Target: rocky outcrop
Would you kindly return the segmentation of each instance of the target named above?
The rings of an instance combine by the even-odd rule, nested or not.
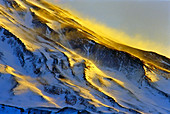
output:
[[[88,111],[84,110],[77,110],[73,108],[69,107],[67,107],[60,109],[55,108],[51,109],[46,108],[43,110],[42,108],[44,107],[40,108],[30,108],[26,109],[13,106],[8,105],[0,104],[0,113],[4,114],[7,113],[5,114],[9,113],[8,114],[12,113],[21,114],[61,114],[65,113],[74,114],[90,114]]]

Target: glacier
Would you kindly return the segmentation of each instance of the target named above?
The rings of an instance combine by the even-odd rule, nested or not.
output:
[[[90,27],[83,25],[81,20],[62,8],[42,0],[1,0],[0,3],[0,82],[0,89],[1,93],[0,98],[0,113],[62,113],[76,113],[102,113],[106,114],[115,113],[143,113],[159,113],[166,114],[170,113],[170,79],[170,60],[168,57],[158,54],[155,52],[145,51],[112,41],[91,30]]]

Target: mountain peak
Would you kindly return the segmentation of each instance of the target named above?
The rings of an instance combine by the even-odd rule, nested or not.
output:
[[[61,113],[70,111],[78,113],[82,111],[93,113],[153,113],[157,112],[162,113],[170,113],[170,107],[169,97],[170,92],[167,87],[169,84],[170,60],[166,57],[153,52],[144,51],[111,41],[106,38],[101,36],[87,26],[83,26],[81,21],[76,17],[67,11],[57,6],[52,5],[42,0],[37,1],[29,0],[4,0],[0,2],[0,56],[0,89],[2,92],[2,96],[0,96],[1,107],[5,106],[8,111],[10,106],[15,110],[21,109],[15,107],[20,107],[24,108],[24,111],[32,110],[36,110],[40,112],[44,110]]]

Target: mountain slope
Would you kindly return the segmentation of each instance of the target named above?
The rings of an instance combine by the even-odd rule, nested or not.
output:
[[[41,109],[52,108],[58,111],[58,110],[67,107],[71,107],[78,111],[81,110],[85,110],[92,113],[170,113],[170,90],[166,87],[170,86],[169,76],[170,78],[170,59],[154,52],[149,52],[140,50],[121,44],[112,41],[99,35],[82,24],[81,20],[75,17],[68,12],[58,7],[41,0],[37,1],[31,0],[4,0],[0,2],[0,27],[0,80],[1,84],[0,89],[3,93],[0,97],[0,104],[10,105],[16,107],[31,108],[44,107]]]

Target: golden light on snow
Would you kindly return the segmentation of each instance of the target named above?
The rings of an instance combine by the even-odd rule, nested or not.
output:
[[[35,84],[29,81],[32,80],[34,80],[30,77],[26,76],[16,73],[16,70],[9,66],[6,66],[5,71],[6,69],[6,72],[14,76],[15,76],[16,81],[19,83],[19,87],[18,85],[17,88],[13,89],[15,90],[14,92],[14,94],[16,90],[17,92],[17,94],[21,94],[28,89],[37,94],[41,96],[50,103],[56,106],[56,107],[60,107],[54,102],[54,99],[49,97],[49,96],[44,95],[41,90],[36,87],[36,84]],[[18,90],[20,91],[22,92],[18,92]]]
[[[100,36],[107,37],[109,40],[114,41],[136,48],[148,51],[151,51],[170,57],[170,50],[169,52],[170,47],[167,42],[166,45],[164,45],[165,41],[170,41],[167,38],[169,33],[167,32],[169,29],[169,24],[170,24],[167,18],[168,18],[169,14],[168,13],[169,10],[168,5],[169,2],[159,1],[127,1],[121,2],[123,1],[97,1],[97,0],[93,2],[91,1],[82,0],[82,2],[76,0],[72,2],[66,1],[61,2],[49,1],[58,4],[65,9],[78,17],[80,21],[76,21],[78,22],[82,25],[90,29],[100,35]],[[131,22],[131,25],[134,19],[133,27],[131,28],[130,24],[125,24],[126,29],[132,29],[131,32],[135,27],[136,26],[141,31],[136,32],[134,35],[130,35],[124,31],[120,29],[112,28],[104,24],[97,21],[96,22],[95,16],[99,18],[99,16],[101,20],[109,21],[112,26],[113,23],[119,26],[119,20],[116,24],[114,18],[112,23],[109,17],[116,17],[118,20],[120,15],[124,15],[120,17],[120,22],[122,22],[122,20],[126,20],[126,16],[128,21],[126,22]],[[106,13],[104,8],[103,10],[104,5],[110,7],[110,10],[109,12],[107,7]],[[158,38],[154,38],[155,35],[159,36],[160,38],[159,42],[154,42],[159,39]],[[82,6],[82,10],[82,11],[78,12],[81,8],[81,6],[77,5],[82,5],[84,2],[85,6]],[[115,6],[115,4],[119,4],[115,8],[111,8],[112,5]],[[90,14],[94,14],[93,18],[87,15]],[[93,13],[88,13],[87,12],[91,9]],[[145,32],[151,35],[151,36],[148,35],[144,36]],[[74,5],[76,8],[76,5],[79,10],[75,10]],[[164,33],[167,35],[163,35],[162,36],[160,35]],[[166,38],[164,42],[163,39],[164,41],[164,36],[166,36]],[[154,17],[158,17],[158,19],[154,19]],[[147,30],[151,32],[151,33],[146,32]],[[115,10],[112,14],[112,10]],[[147,23],[149,23],[147,28]],[[157,21],[161,21],[162,22],[157,22]],[[87,7],[87,11],[85,10]],[[95,14],[94,13],[95,12],[98,14]],[[141,12],[141,14],[137,13]],[[117,13],[121,13],[119,15]],[[158,33],[154,32],[158,31]],[[136,8],[136,11],[132,11],[135,10]],[[124,10],[127,9],[127,11]],[[122,11],[121,9],[122,6]],[[105,13],[107,14],[102,14]],[[118,16],[117,18],[116,15]],[[160,19],[159,17],[160,14]],[[121,18],[124,17],[123,19]],[[143,28],[145,27],[146,29]],[[144,32],[143,34],[141,33]]]
[[[130,36],[124,32],[119,30],[110,28],[102,24],[90,19],[79,18],[70,13],[76,14],[70,10],[66,11],[57,6],[52,5],[42,0],[26,0],[22,2],[21,0],[16,0],[26,12],[23,12],[25,16],[17,14],[19,10],[9,10],[15,13],[10,12],[2,6],[0,10],[0,25],[2,29],[0,27],[0,35],[6,40],[0,42],[2,51],[0,54],[1,63],[0,64],[0,77],[2,76],[0,82],[5,83],[11,80],[9,87],[5,88],[5,94],[9,94],[9,90],[13,92],[13,96],[9,95],[5,98],[10,102],[20,106],[20,102],[24,104],[24,100],[37,99],[26,104],[33,107],[38,106],[46,106],[44,107],[54,106],[58,108],[70,106],[77,109],[81,109],[93,112],[92,107],[97,108],[96,111],[113,112],[111,111],[119,112],[144,111],[140,113],[150,110],[147,112],[163,110],[170,107],[167,98],[165,94],[160,94],[156,91],[164,92],[166,94],[170,91],[165,87],[169,82],[169,62],[167,58],[157,54],[158,53],[165,55],[163,48],[149,41],[144,41],[140,35],[135,36],[132,42]],[[148,52],[139,49],[149,50],[148,46],[157,46],[157,50],[151,50],[157,53]],[[47,101],[49,106],[44,105],[44,99]],[[161,97],[161,101],[154,100]],[[8,80],[3,81],[6,77]],[[6,46],[6,50],[2,48]],[[165,102],[167,106],[164,107]],[[13,86],[15,83],[17,86]]]

